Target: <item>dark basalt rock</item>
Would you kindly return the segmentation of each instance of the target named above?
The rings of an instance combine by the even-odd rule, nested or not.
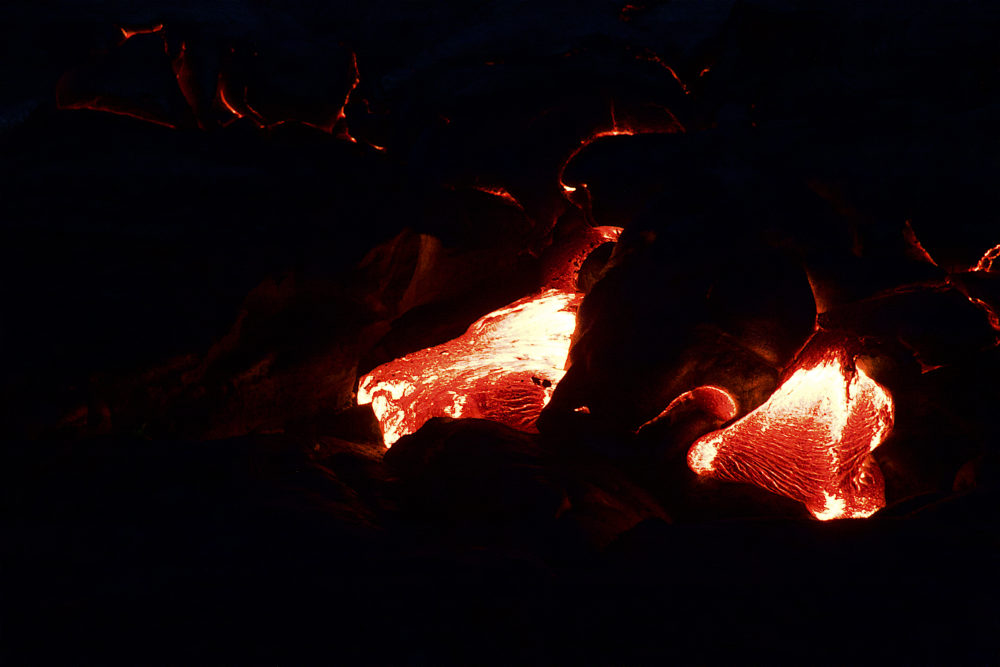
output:
[[[590,291],[593,287],[603,276],[604,270],[614,250],[615,244],[610,242],[606,242],[596,248],[589,254],[580,268],[577,279],[577,289],[585,293]]]
[[[152,33],[134,35],[98,58],[94,63],[83,65],[66,73],[56,86],[56,103],[62,108],[94,108],[129,115],[175,127],[195,127],[195,117],[180,89],[161,35]]]
[[[392,143],[402,149],[409,145],[408,162],[422,166],[415,176],[466,187],[478,185],[506,188],[523,206],[531,219],[543,223],[555,219],[566,206],[558,180],[565,160],[589,137],[633,120],[638,129],[677,130],[673,114],[682,117],[681,124],[695,125],[681,88],[667,70],[614,43],[596,48],[582,48],[528,63],[518,60],[490,65],[443,65],[407,83],[403,92],[414,102],[409,114],[399,119],[400,132],[419,127],[423,132],[415,137],[398,136]]]
[[[458,533],[474,543],[500,539],[500,544],[545,541],[567,499],[565,491],[538,446],[537,438],[490,421],[436,418],[429,421],[415,434],[401,438],[385,455],[385,466],[393,479],[401,511],[412,520],[429,523],[447,535]]]
[[[0,326],[4,512],[1,663],[604,663],[983,663],[996,660],[997,448],[996,274],[968,270],[997,242],[997,6],[987,2],[754,0],[648,3],[424,3],[114,2],[4,3],[0,31],[9,56],[0,63]],[[680,394],[707,383],[728,389],[744,414],[767,399],[812,331],[818,310],[822,327],[862,337],[860,365],[893,393],[896,430],[874,454],[886,479],[887,508],[867,521],[813,522],[799,504],[749,486],[700,479],[683,460],[691,441],[724,423],[694,399],[634,433]],[[354,406],[357,375],[380,361],[451,338],[484,313],[561,279],[553,268],[569,255],[581,272],[561,283],[587,292],[567,374],[533,436],[475,420],[433,421],[383,454],[371,408]],[[626,226],[621,242],[592,252],[585,226]],[[177,130],[106,112],[55,108],[92,102],[178,126]],[[162,22],[164,30],[123,41],[119,26],[147,29]]]
[[[963,465],[956,475],[953,487],[954,491],[959,493],[976,490],[986,493],[995,494],[1000,488],[1000,457],[995,447],[991,450],[974,458]]]
[[[675,397],[700,385],[711,384],[724,388],[734,395],[742,412],[761,404],[775,387],[779,368],[790,361],[812,331],[814,319],[813,298],[804,274],[796,264],[746,233],[734,237],[712,236],[711,217],[677,221],[645,246],[639,233],[627,230],[611,258],[604,278],[595,285],[582,304],[570,356],[571,365],[539,423],[543,430],[564,414],[586,405],[594,417],[606,421],[614,428],[631,431],[660,412]]]
[[[987,314],[958,290],[944,285],[936,287],[904,286],[892,292],[830,310],[820,315],[818,321],[821,326],[849,331],[861,336],[868,336],[896,342],[910,350],[918,361],[926,367],[934,367],[968,360],[997,342],[997,331],[992,328]]]
[[[948,277],[948,281],[971,300],[978,301],[977,306],[983,311],[991,325],[996,329],[1000,326],[1000,322],[995,320],[1000,312],[1000,260],[996,260],[994,270],[988,271],[976,271],[953,274]]]
[[[251,53],[241,53],[225,75],[231,91],[245,91],[244,103],[267,124],[290,120],[306,122],[325,128],[333,128],[357,81],[358,74],[353,53],[334,39],[320,40],[305,39],[294,43],[294,50],[289,50],[284,45],[278,50],[262,48]]]
[[[172,655],[242,653],[248,644],[265,651],[273,639],[287,650],[287,618],[300,624],[324,605],[303,603],[328,585],[323,573],[351,571],[364,578],[367,563],[380,551],[381,521],[385,508],[379,449],[327,438],[309,439],[261,436],[216,442],[106,438],[65,443],[53,440],[41,449],[36,442],[5,443],[5,462],[16,465],[23,478],[5,477],[5,498],[31,513],[5,525],[5,610],[17,609],[18,643],[5,645],[5,657],[19,654],[20,646],[41,641],[47,627],[61,627],[77,656],[126,660],[177,632],[190,636],[190,644],[165,650]],[[66,648],[49,644],[35,658],[55,661]],[[124,633],[110,645],[107,622]]]

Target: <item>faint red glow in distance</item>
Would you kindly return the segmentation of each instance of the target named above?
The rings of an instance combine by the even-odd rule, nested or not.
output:
[[[993,261],[1000,257],[1000,244],[999,244],[988,250],[971,270],[974,271],[984,271],[988,272],[992,270]]]

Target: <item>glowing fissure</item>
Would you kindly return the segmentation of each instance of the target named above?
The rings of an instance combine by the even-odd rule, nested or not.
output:
[[[174,124],[160,119],[149,113],[139,110],[134,110],[118,108],[110,104],[103,99],[95,98],[85,101],[63,102],[57,95],[57,107],[61,109],[78,110],[87,110],[104,112],[119,116],[127,117],[165,127],[173,129],[177,129]]]
[[[980,299],[972,297],[969,297],[970,302],[984,312],[990,325],[995,331],[1000,332],[1000,315],[991,305]]]
[[[974,271],[984,271],[988,272],[992,270],[993,261],[1000,258],[1000,244],[999,244],[988,250],[971,270]]]
[[[724,389],[710,385],[703,385],[692,390],[685,392],[671,401],[657,416],[644,423],[636,429],[636,433],[665,419],[677,409],[685,405],[694,404],[704,412],[713,416],[722,421],[727,421],[735,416],[738,412],[738,406],[734,397]]]
[[[56,98],[57,109],[87,109],[131,117],[163,126],[177,129],[176,125],[141,109],[123,108],[116,101],[99,97],[85,100],[75,99],[66,100],[57,85]],[[235,120],[249,116],[260,129],[270,129],[286,123],[288,119],[282,119],[270,122],[247,102],[247,86],[243,87],[242,100],[232,100],[232,90],[227,91],[221,71],[218,76],[216,103],[231,114],[234,118],[217,122],[225,128]],[[187,79],[189,75],[185,59],[187,47],[185,42],[181,42],[176,56],[171,59],[171,65],[181,93],[195,117],[198,128],[205,129],[205,121],[200,117],[195,90]],[[334,119],[324,123],[299,121],[305,125],[332,135],[340,122],[346,120],[345,110],[353,92],[361,82],[356,53],[351,52],[352,82]],[[164,51],[169,57],[170,51],[164,24],[160,23],[148,27],[128,28],[119,26],[123,38],[121,44],[137,35],[159,33],[163,41]],[[349,133],[344,123],[339,136],[353,143],[358,143]],[[375,150],[384,151],[383,147],[371,145]]]
[[[566,372],[564,368],[582,294],[564,289],[551,289],[524,298],[486,315],[472,324],[462,336],[446,343],[410,354],[377,367],[359,380],[358,404],[370,404],[380,424],[387,448],[402,436],[415,432],[430,418],[441,416],[486,418],[523,430],[533,430],[535,420],[550,398],[555,386]]]
[[[583,139],[580,143],[563,162],[558,175],[558,182],[564,192],[571,193],[577,190],[576,186],[567,185],[564,181],[563,176],[568,165],[581,151],[596,140],[607,137],[620,136],[631,136],[639,134],[669,134],[686,131],[684,127],[669,109],[665,109],[672,120],[671,124],[657,128],[647,128],[637,129],[626,126],[619,126],[615,113],[614,101],[611,101],[610,108],[611,129],[599,131]],[[586,183],[579,183],[581,187],[586,187]]]
[[[688,466],[697,474],[730,481],[751,483],[767,490],[802,502],[817,520],[868,517],[884,506],[884,483],[880,470],[870,453],[887,438],[893,424],[894,407],[888,392],[860,369],[847,372],[836,355],[830,355],[812,367],[799,369],[761,406],[725,429],[704,436],[695,442],[688,454]]]
[[[607,225],[606,225],[592,227],[600,236],[603,242],[617,242],[623,232],[623,228],[621,227]]]

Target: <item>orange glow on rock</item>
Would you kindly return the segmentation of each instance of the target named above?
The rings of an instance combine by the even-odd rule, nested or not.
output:
[[[197,119],[198,103],[198,98],[193,81],[193,76],[186,57],[187,51],[186,43],[181,41],[178,54],[172,59],[171,66],[178,84],[179,89],[189,107],[195,112],[196,117],[199,127],[203,127],[200,119]]]
[[[659,126],[632,127],[626,124],[619,124],[617,117],[613,100],[610,105],[610,112],[611,128],[598,131],[580,141],[579,145],[569,154],[563,162],[558,175],[558,182],[564,192],[568,194],[576,191],[578,187],[587,187],[584,183],[569,185],[564,182],[563,175],[570,162],[582,151],[588,146],[599,139],[617,136],[631,136],[641,134],[670,134],[686,132],[686,129],[668,108],[657,105],[667,115],[668,120]]]
[[[648,49],[635,56],[639,59],[654,63],[667,71],[680,87],[685,94],[690,94],[690,90],[677,74],[675,70],[665,62],[659,55]]]
[[[1000,332],[1000,315],[991,305],[980,299],[972,297],[969,297],[970,302],[983,311],[987,317],[990,325],[995,331]]]
[[[140,34],[148,34],[163,31],[164,25],[161,23],[149,27],[131,28],[121,27],[119,28],[122,33],[125,40],[129,39],[134,36]]]
[[[702,437],[688,451],[688,465],[697,474],[730,481],[751,483],[767,490],[802,502],[817,520],[867,517],[885,506],[883,476],[871,454],[887,437],[893,425],[894,407],[889,393],[860,369],[845,370],[837,354],[830,354],[811,367],[797,369],[763,405],[728,427]]]
[[[564,368],[582,294],[567,290],[551,289],[524,298],[486,315],[472,324],[462,336],[446,343],[410,354],[377,367],[359,380],[358,404],[371,404],[382,430],[385,444],[388,448],[401,437],[414,432],[432,417],[473,417],[489,419],[526,431],[533,431],[535,421],[565,372]]]
[[[513,195],[503,187],[493,187],[477,186],[475,189],[482,192],[501,198],[513,204],[521,209],[521,205]]]
[[[909,220],[904,221],[903,235],[904,239],[911,247],[920,259],[937,267],[937,263],[926,249],[922,245],[916,235]]]

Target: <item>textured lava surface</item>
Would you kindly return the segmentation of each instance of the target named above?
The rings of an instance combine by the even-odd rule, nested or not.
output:
[[[358,404],[371,403],[382,430],[385,444],[390,446],[401,437],[414,432],[432,417],[472,417],[489,419],[523,430],[530,430],[562,376],[582,294],[566,290],[550,289],[514,302],[477,320],[461,337],[383,364],[359,380]]]
[[[885,505],[883,477],[870,453],[883,442],[893,426],[893,403],[887,391],[858,368],[846,370],[837,355],[830,355],[811,367],[798,369],[763,405],[725,429],[703,436],[688,451],[688,465],[697,474],[731,481],[752,483],[769,491],[800,501],[818,520],[867,517]]]

